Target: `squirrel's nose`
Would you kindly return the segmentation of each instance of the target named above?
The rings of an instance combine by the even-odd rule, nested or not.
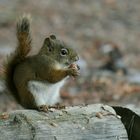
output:
[[[78,61],[79,59],[79,57],[77,55],[75,58],[75,61]]]

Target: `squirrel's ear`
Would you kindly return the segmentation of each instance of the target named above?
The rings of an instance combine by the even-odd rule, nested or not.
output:
[[[45,39],[45,43],[50,42],[50,38],[48,37],[46,38]]]
[[[48,49],[50,51],[52,51],[53,48],[51,42],[50,38],[45,38],[44,45],[45,43],[45,47],[46,45]]]
[[[54,35],[50,35],[50,38],[54,40],[56,39],[56,36]]]

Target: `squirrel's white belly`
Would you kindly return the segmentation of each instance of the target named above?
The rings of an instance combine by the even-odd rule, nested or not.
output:
[[[60,93],[59,95],[60,89],[64,84],[65,79],[61,81],[54,84],[53,84],[46,82],[36,81],[32,80],[28,82],[28,88],[30,92],[31,92],[35,99],[36,104],[38,105],[36,106],[45,105],[54,105],[59,102],[60,102]]]

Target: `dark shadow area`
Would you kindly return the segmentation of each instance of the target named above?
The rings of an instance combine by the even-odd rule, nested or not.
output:
[[[129,140],[140,140],[140,116],[135,113],[129,109],[121,107],[115,106],[113,106],[114,110],[116,111],[117,115],[121,116],[121,119],[126,129],[128,134]]]

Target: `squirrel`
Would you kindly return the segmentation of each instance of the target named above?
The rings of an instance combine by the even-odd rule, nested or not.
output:
[[[48,110],[48,106],[55,106],[58,102],[60,97],[59,93],[60,89],[63,85],[69,76],[76,77],[80,74],[78,65],[73,63],[79,60],[78,55],[75,50],[71,48],[63,42],[57,39],[55,35],[51,35],[45,39],[43,45],[37,54],[28,57],[28,55],[32,47],[32,42],[30,28],[31,18],[27,15],[20,18],[17,23],[17,35],[18,45],[15,51],[9,56],[5,66],[5,72],[6,84],[9,90],[14,96],[20,105],[21,104],[24,108],[46,111]]]

